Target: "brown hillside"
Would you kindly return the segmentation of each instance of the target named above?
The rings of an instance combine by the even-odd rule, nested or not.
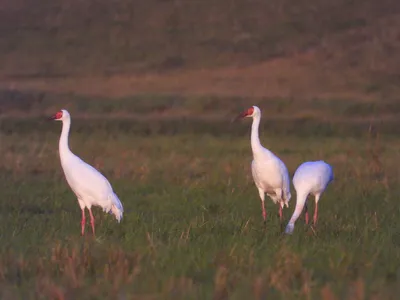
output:
[[[393,0],[339,0],[334,2],[326,0],[268,0],[204,0],[200,1],[144,0],[138,1],[116,0],[59,0],[45,1],[11,0],[2,2],[0,9],[0,74],[3,87],[44,89],[116,96],[140,93],[177,93],[255,96],[318,97],[337,97],[370,99],[391,98],[396,96],[400,75],[400,2]]]

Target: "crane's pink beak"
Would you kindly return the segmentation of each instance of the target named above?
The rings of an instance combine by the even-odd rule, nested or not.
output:
[[[56,117],[58,116],[54,115],[50,117],[48,117],[48,120],[55,120],[58,118]]]
[[[242,112],[233,119],[232,118],[232,122],[238,121],[240,119],[247,117],[249,115],[247,110]]]

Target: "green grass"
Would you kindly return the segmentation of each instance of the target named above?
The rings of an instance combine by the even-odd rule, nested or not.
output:
[[[232,123],[231,121],[241,110],[257,104],[263,111],[262,123],[265,128],[278,135],[294,135],[301,137],[367,137],[371,126],[381,134],[388,135],[400,134],[400,114],[398,100],[377,99],[372,102],[353,99],[321,99],[315,98],[300,100],[289,98],[264,97],[260,98],[244,97],[190,96],[161,94],[157,95],[147,94],[118,98],[100,97],[33,91],[23,91],[2,89],[0,93],[0,111],[3,116],[0,123],[4,134],[30,135],[32,127],[44,132],[58,132],[58,128],[48,128],[46,118],[63,108],[72,112],[74,130],[89,134],[101,131],[122,133],[143,136],[162,135],[173,136],[177,134],[202,134],[216,136],[242,137],[249,132],[249,126],[244,126],[240,122]]]
[[[22,116],[2,118],[0,126],[0,279],[1,299],[294,299],[397,299],[400,282],[400,233],[398,196],[400,192],[398,165],[400,142],[389,132],[376,138],[368,135],[368,127],[360,135],[318,134],[318,121],[315,128],[299,124],[290,132],[277,131],[279,126],[271,128],[264,122],[261,133],[262,143],[284,159],[292,176],[297,166],[305,160],[324,159],[334,166],[335,179],[321,199],[319,224],[315,229],[305,226],[302,218],[298,220],[293,236],[285,236],[281,233],[295,207],[295,190],[289,208],[284,210],[285,223],[281,226],[277,214],[278,210],[269,199],[266,203],[268,215],[267,225],[263,226],[259,198],[250,173],[251,151],[249,141],[250,119],[230,126],[229,120],[211,120],[200,123],[187,120],[182,127],[173,124],[181,119],[159,122],[159,128],[174,128],[169,133],[162,130],[146,131],[150,125],[127,119],[122,123],[119,119],[74,117],[75,110],[70,107],[73,120],[70,141],[72,150],[89,163],[100,169],[109,179],[124,205],[125,213],[121,225],[98,209],[94,210],[97,223],[97,239],[91,237],[89,225],[85,238],[80,237],[80,213],[77,201],[63,177],[57,152],[60,123],[45,122],[39,117],[22,118],[27,112],[20,111]],[[88,110],[97,105],[89,101]],[[352,124],[343,129],[352,131]]]
[[[0,299],[301,299],[397,299],[400,289],[400,259],[399,186],[400,130],[398,94],[399,2],[392,0],[321,0],[137,1],[12,0],[3,2],[0,12],[0,74],[4,88],[0,93]],[[284,210],[285,224],[278,223],[278,210],[270,200],[266,201],[268,216],[266,227],[262,222],[260,201],[250,173],[251,150],[249,143],[250,120],[234,123],[229,122],[237,113],[253,104],[259,105],[263,112],[261,135],[262,143],[281,157],[287,165],[291,176],[300,162],[322,158],[334,166],[335,179],[321,199],[319,225],[315,228],[305,226],[303,218],[299,219],[292,237],[281,233],[294,210],[296,193],[293,188],[290,208]],[[62,108],[68,109],[73,117],[70,143],[73,151],[107,176],[123,203],[126,212],[120,224],[99,209],[94,209],[97,225],[97,238],[92,238],[89,225],[85,237],[80,237],[80,213],[78,203],[63,176],[57,151],[61,124],[44,119]],[[213,77],[228,76],[233,88],[247,97],[219,97],[210,93],[208,83],[203,83],[204,96],[158,95],[171,83],[162,76],[154,84],[154,94],[135,94],[135,86],[107,82],[108,76],[117,75],[124,82],[124,73],[142,78],[143,73],[170,75],[164,72],[242,66],[256,66],[269,62],[264,69],[232,69]],[[107,84],[111,92],[98,98],[80,95],[85,76],[101,77],[97,85]],[[268,73],[279,82],[266,78],[265,87],[279,85],[282,97],[255,97],[260,80]],[[48,79],[66,79],[64,89],[75,93],[65,94],[42,83]],[[196,77],[192,73],[193,82],[185,82],[186,95],[199,89]],[[127,97],[115,99],[112,92],[121,88]],[[302,78],[317,78],[309,83]]]

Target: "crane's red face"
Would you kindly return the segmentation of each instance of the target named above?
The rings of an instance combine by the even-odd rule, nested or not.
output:
[[[54,115],[49,118],[51,120],[61,120],[63,116],[63,112],[61,111],[58,112]]]
[[[235,119],[236,120],[241,119],[247,117],[252,117],[254,112],[254,107],[251,107],[246,110],[240,113]]]

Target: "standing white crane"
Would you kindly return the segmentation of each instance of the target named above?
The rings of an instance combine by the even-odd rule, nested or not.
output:
[[[307,205],[307,198],[309,194],[315,195],[315,207],[313,221],[316,226],[318,215],[318,201],[328,185],[333,179],[333,172],[331,166],[323,161],[309,161],[301,164],[296,171],[293,178],[293,184],[295,188],[297,196],[296,205],[295,210],[285,230],[285,233],[292,234],[294,229],[294,225],[301,213],[304,206],[305,214],[305,221],[307,225],[309,221]]]
[[[261,116],[261,111],[257,106],[253,106],[248,109],[237,116],[236,119],[251,117],[253,118],[251,133],[251,145],[253,156],[253,160],[251,164],[252,175],[261,199],[262,213],[265,224],[266,222],[266,213],[264,201],[265,199],[265,192],[271,198],[274,203],[279,205],[279,214],[281,222],[283,218],[282,210],[284,205],[289,206],[288,203],[291,197],[290,190],[290,180],[287,168],[283,162],[273,153],[261,145],[259,138],[259,127]]]
[[[68,139],[71,122],[71,117],[67,110],[61,110],[49,119],[63,122],[62,130],[59,142],[59,153],[62,167],[67,181],[77,198],[82,212],[81,227],[81,234],[84,235],[86,221],[85,214],[85,207],[89,210],[91,224],[93,235],[95,235],[95,220],[91,208],[93,206],[100,206],[106,212],[113,214],[119,223],[123,215],[123,207],[119,199],[113,190],[107,179],[99,172],[70,151],[68,143]]]

